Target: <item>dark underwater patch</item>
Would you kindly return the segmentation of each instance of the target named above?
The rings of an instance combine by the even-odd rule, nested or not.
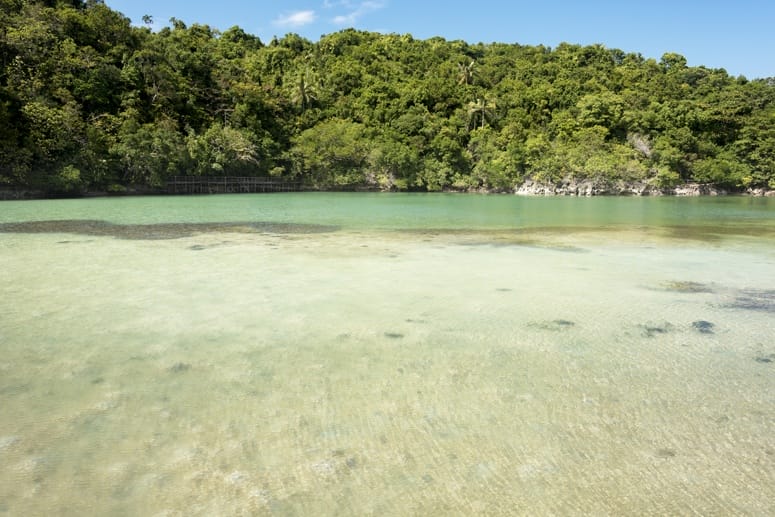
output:
[[[575,322],[569,320],[561,319],[552,320],[533,322],[529,323],[528,327],[536,329],[552,331],[560,331],[568,329],[575,326]]]
[[[681,293],[712,293],[713,289],[710,285],[692,281],[670,281],[662,284],[662,289],[667,291]]]
[[[775,290],[745,289],[740,291],[733,301],[722,306],[728,308],[775,313]]]
[[[713,329],[715,325],[711,322],[703,320],[698,320],[693,322],[692,323],[692,327],[697,331],[704,334],[713,334],[714,330]]]
[[[640,326],[642,330],[644,336],[650,338],[659,335],[667,334],[669,332],[673,329],[673,325],[668,322],[664,322],[659,324],[648,323]]]
[[[506,239],[497,239],[490,241],[473,240],[458,243],[462,246],[473,247],[493,247],[497,248],[510,247],[521,247],[541,249],[569,253],[586,253],[590,250],[570,245],[552,244],[544,243],[535,239],[516,238],[510,240]]]
[[[718,242],[729,236],[745,236],[758,237],[771,236],[775,233],[775,229],[769,224],[757,224],[754,222],[750,223],[705,225],[674,225],[663,227],[668,237],[683,240],[691,240],[709,243],[713,243]]]
[[[445,239],[450,243],[466,247],[493,247],[497,248],[514,247],[525,247],[572,253],[589,253],[588,249],[566,244],[547,242],[544,236],[569,236],[591,231],[600,231],[598,227],[525,227],[506,230],[502,229],[445,228],[434,228],[426,229],[406,228],[395,230],[398,232],[422,237],[424,241],[428,242],[438,238]]]
[[[655,455],[660,458],[672,458],[676,456],[676,451],[672,449],[666,448],[661,448],[656,451],[655,450]]]
[[[168,368],[167,371],[171,373],[181,373],[187,371],[191,369],[191,365],[187,363],[179,362],[178,362]]]
[[[147,224],[116,224],[98,220],[55,220],[51,221],[37,221],[10,223],[0,223],[0,233],[27,233],[32,234],[55,233],[65,233],[133,240],[161,240],[182,238],[200,234],[223,232],[244,233],[313,234],[335,232],[340,227],[329,225],[263,222],[205,223],[169,223]]]

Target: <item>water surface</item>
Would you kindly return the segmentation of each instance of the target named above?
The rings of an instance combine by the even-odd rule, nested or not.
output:
[[[0,206],[0,433],[0,515],[130,515],[226,514],[311,515],[774,514],[775,504],[775,201],[750,198],[647,198],[539,199],[502,196],[333,194],[289,194],[3,202]]]

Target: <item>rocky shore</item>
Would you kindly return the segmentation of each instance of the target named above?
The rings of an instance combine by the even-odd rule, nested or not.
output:
[[[0,200],[13,200],[36,199],[41,199],[46,197],[44,192],[37,190],[18,188],[0,188]]]
[[[760,197],[762,196],[775,197],[775,190],[757,189],[750,189],[740,192],[733,192],[708,184],[691,183],[683,184],[668,188],[655,186],[645,182],[603,182],[591,180],[578,181],[574,180],[565,181],[558,184],[545,184],[529,180],[513,189],[513,193],[517,195],[530,196],[582,196],[586,197],[595,196],[677,196],[681,197],[702,196],[719,196],[733,194],[741,194]]]
[[[591,180],[569,180],[554,184],[542,183],[529,180],[509,190],[497,190],[484,188],[468,190],[468,192],[487,193],[505,193],[523,196],[578,196],[582,197],[603,196],[672,196],[683,197],[706,196],[745,195],[756,197],[775,197],[775,190],[760,188],[750,188],[743,191],[729,191],[710,184],[688,183],[668,188],[655,186],[646,182],[606,182]],[[156,195],[168,193],[163,189],[140,186],[127,188],[121,192],[91,191],[68,195],[54,195],[38,190],[19,188],[0,188],[0,200],[45,199],[55,197],[94,197],[132,195]],[[352,191],[386,191],[376,185],[367,185],[348,189]],[[452,189],[445,189],[445,192],[466,192],[462,190]]]

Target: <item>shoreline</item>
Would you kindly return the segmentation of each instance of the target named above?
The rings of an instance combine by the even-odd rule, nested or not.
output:
[[[730,196],[775,197],[775,189],[753,188],[742,190],[729,190],[710,184],[688,183],[677,185],[673,187],[658,187],[645,183],[631,182],[633,183],[620,182],[609,184],[590,181],[566,181],[555,184],[534,182],[529,180],[511,189],[473,188],[467,189],[444,188],[441,193],[480,194],[508,194],[523,197],[704,197]],[[75,194],[62,194],[21,187],[0,188],[0,201],[91,198],[169,195],[177,196],[251,193],[249,192],[226,192],[216,191],[196,194],[172,193],[164,188],[153,188],[145,186],[128,186],[123,192],[111,192],[104,190],[85,191]],[[295,192],[382,192],[386,193],[409,192],[383,188],[373,185],[359,185],[342,188],[303,187]]]

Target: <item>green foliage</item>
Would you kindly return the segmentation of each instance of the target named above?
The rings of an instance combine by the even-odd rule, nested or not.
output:
[[[189,154],[194,163],[193,172],[197,175],[251,175],[258,164],[256,147],[251,140],[251,134],[246,130],[242,130],[222,125],[216,122],[202,134],[198,135],[194,133],[189,134],[187,140],[187,146]]]
[[[368,166],[371,177],[367,178],[371,184],[376,183],[382,190],[389,189],[406,190],[416,181],[417,173],[422,168],[422,163],[418,153],[414,148],[402,142],[392,135],[386,135],[381,138],[375,139],[372,143],[368,160]]]
[[[656,174],[653,179],[654,184],[662,188],[669,188],[677,186],[681,180],[680,175],[672,169],[665,167],[659,167]]]
[[[369,141],[365,138],[362,124],[340,119],[331,119],[305,130],[293,140],[293,150],[296,174],[307,176],[314,186],[321,187],[342,187],[363,184],[366,178],[366,167],[369,155]]]
[[[752,182],[751,170],[750,166],[745,163],[740,162],[738,158],[729,152],[723,152],[716,156],[705,158],[697,161],[694,165],[694,178],[699,182],[716,184],[721,186],[734,188],[748,186]]]
[[[513,155],[498,142],[497,134],[490,128],[482,128],[474,131],[471,136],[468,147],[474,163],[468,186],[472,188],[482,187],[487,189],[506,190],[512,189],[517,180],[516,176],[518,172]]]
[[[72,165],[65,165],[53,178],[49,186],[50,190],[59,193],[70,194],[79,192],[82,186],[81,171]]]
[[[740,161],[749,167],[749,176],[743,178],[743,183],[758,187],[765,186],[771,189],[775,189],[775,107],[771,107],[768,111],[758,113],[752,116],[749,122],[741,129],[739,137],[731,146],[736,156],[741,157]]]
[[[684,56],[668,52],[659,61],[599,45],[560,44],[555,48],[496,43],[471,45],[438,37],[419,41],[410,35],[382,34],[346,29],[311,42],[293,33],[265,44],[236,26],[220,33],[206,25],[184,23],[174,17],[169,27],[156,32],[133,26],[127,18],[99,1],[0,0],[0,184],[32,186],[70,195],[92,188],[118,189],[131,183],[160,187],[171,174],[293,175],[320,188],[368,187],[405,190],[482,189],[508,191],[527,179],[550,183],[582,178],[606,181],[648,181],[663,188],[694,180],[734,189],[775,187],[775,82],[729,77],[725,71],[688,66]]]
[[[450,184],[454,171],[450,166],[439,160],[433,157],[428,157],[424,160],[422,169],[418,172],[415,186],[425,188],[429,191],[441,191]]]
[[[168,119],[153,123],[140,124],[133,118],[123,123],[118,133],[117,141],[110,149],[111,154],[119,163],[122,171],[121,179],[129,183],[159,186],[163,184],[167,177],[179,174],[183,174],[189,161],[188,153],[183,135],[177,131],[174,122]]]

